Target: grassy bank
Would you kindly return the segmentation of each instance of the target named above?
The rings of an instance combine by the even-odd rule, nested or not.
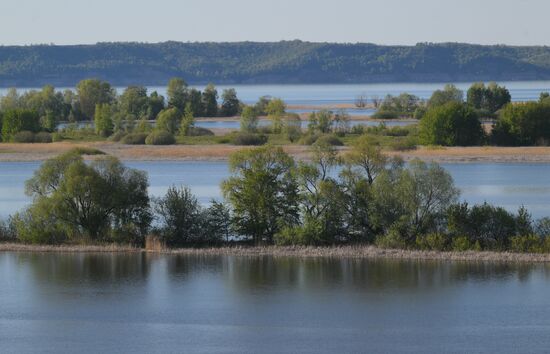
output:
[[[543,263],[550,263],[550,254],[517,253],[507,252],[473,251],[457,252],[423,251],[413,250],[385,249],[373,246],[345,246],[323,247],[284,247],[280,246],[248,247],[242,246],[230,247],[184,248],[169,249],[159,252],[150,252],[143,249],[130,246],[110,245],[65,245],[61,246],[45,245],[29,245],[13,243],[2,243],[0,247],[0,252],[66,253],[116,253],[145,252],[158,254],[179,255],[210,256],[227,255],[227,256],[248,257],[266,256],[279,257],[316,258],[352,258],[442,261],[481,262]]]

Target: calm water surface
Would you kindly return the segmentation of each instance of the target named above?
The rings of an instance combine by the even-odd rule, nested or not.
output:
[[[502,206],[510,211],[516,211],[522,205],[528,208],[535,218],[550,216],[550,164],[478,163],[468,163],[466,164],[442,164],[452,175],[456,184],[462,191],[462,199],[472,204],[487,202]],[[213,198],[220,198],[219,183],[229,175],[226,162],[133,162],[127,162],[128,166],[149,172],[150,194],[157,196],[163,195],[170,185],[187,184],[197,196],[201,202],[206,204]],[[33,172],[40,166],[40,162],[0,162],[0,217],[4,217],[21,209],[30,202],[24,194],[24,181],[32,176]]]
[[[177,352],[200,353],[363,353],[412,352],[427,353],[460,352],[520,353],[547,352],[550,347],[550,268],[543,266],[449,263],[279,258],[162,256],[141,254],[112,255],[0,253],[0,342],[4,353],[14,352],[153,353]]]

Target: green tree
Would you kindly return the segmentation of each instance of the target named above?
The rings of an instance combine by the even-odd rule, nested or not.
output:
[[[193,112],[194,116],[199,117],[204,116],[204,110],[202,104],[202,93],[198,90],[193,88],[189,92],[189,97],[188,102],[185,107],[186,110],[188,105],[189,106],[190,106],[191,111]]]
[[[451,102],[441,106],[437,106],[429,109],[420,122],[419,133],[421,143],[427,145],[461,146],[476,145],[483,141],[484,133],[477,114],[473,109],[461,103],[455,102]]]
[[[428,102],[428,108],[437,107],[445,105],[445,104],[453,102],[458,103],[462,103],[464,100],[464,93],[455,86],[451,84],[446,84],[443,90],[438,90],[434,91],[431,97]]]
[[[543,145],[547,145],[550,140],[550,103],[542,102],[533,102],[509,104],[503,108],[493,130],[492,135],[494,142],[500,145],[534,145],[538,144]]]
[[[40,129],[40,120],[38,114],[34,111],[27,110],[23,109],[12,109],[4,112],[2,120],[2,140],[7,142],[12,140],[13,136],[19,132],[24,131],[38,132]]]
[[[283,100],[278,98],[275,98],[270,100],[265,109],[268,115],[268,119],[271,120],[273,132],[277,134],[282,132],[283,127],[283,117],[285,114],[286,109],[286,105]]]
[[[164,96],[160,95],[155,91],[151,93],[147,102],[147,117],[149,120],[153,120],[157,118],[158,114],[165,108],[165,101]]]
[[[140,118],[148,114],[148,103],[147,88],[140,86],[128,86],[120,96],[119,99],[120,112],[125,115],[132,115]]]
[[[250,236],[256,244],[264,242],[271,243],[275,234],[280,231],[282,225],[291,225],[297,223],[298,215],[297,184],[293,173],[295,166],[294,160],[279,147],[267,147],[241,151],[231,155],[229,163],[232,176],[222,183],[222,190],[226,199],[233,208],[233,221],[236,231],[242,235]]]
[[[511,96],[508,90],[504,87],[502,87],[493,82],[486,87],[484,83],[474,83],[469,89],[467,93],[467,103],[473,107],[489,114],[493,114],[507,104],[511,102]]]
[[[195,119],[194,121],[194,116],[191,104],[189,103],[188,103],[185,110],[184,114],[182,118],[179,131],[180,135],[184,136],[189,135],[191,131],[194,127]]]
[[[104,137],[110,136],[113,132],[114,125],[112,119],[111,106],[107,104],[97,104],[95,110],[94,119],[95,129],[96,133]]]
[[[75,152],[70,152],[45,162],[26,183],[26,193],[33,198],[33,203],[27,211],[18,217],[23,220],[42,220],[37,224],[18,223],[20,235],[35,235],[41,231],[35,228],[47,225],[48,233],[63,232],[61,237],[79,240],[102,241],[140,242],[146,233],[151,219],[147,189],[148,185],[146,174],[136,170],[126,168],[115,157],[105,157],[97,159],[88,164],[83,161],[82,156]]]
[[[254,107],[249,106],[245,106],[241,114],[240,121],[240,127],[241,131],[251,133],[249,132],[254,132],[257,130],[258,122],[258,118],[257,113]]]
[[[179,78],[172,78],[169,82],[167,87],[168,105],[170,107],[174,107],[181,111],[184,110],[189,98],[188,85],[183,79]]]
[[[176,107],[172,107],[164,110],[160,112],[157,118],[156,130],[166,131],[172,134],[176,133],[180,126],[181,121],[182,117],[181,113]]]
[[[218,92],[213,84],[209,84],[205,89],[202,94],[202,104],[204,111],[204,117],[216,117],[218,114]]]
[[[227,117],[236,116],[240,110],[240,101],[238,100],[236,90],[232,88],[223,91],[222,96],[221,115]]]
[[[80,110],[86,119],[90,120],[94,118],[95,109],[98,104],[100,105],[105,104],[110,105],[115,101],[116,93],[109,83],[107,82],[95,79],[87,79],[79,82],[76,87]]]

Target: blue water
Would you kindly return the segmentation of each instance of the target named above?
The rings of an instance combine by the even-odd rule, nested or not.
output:
[[[535,218],[550,216],[550,164],[480,163],[468,163],[466,164],[442,164],[452,175],[457,186],[462,192],[462,199],[472,204],[486,201],[503,207],[510,211],[516,211],[522,205],[528,208]],[[138,162],[132,161],[126,164],[130,167],[140,169],[148,172],[150,184],[150,193],[154,196],[162,196],[170,185],[187,184],[197,196],[201,202],[206,204],[213,198],[221,198],[219,183],[229,175],[226,162]],[[21,209],[30,202],[24,194],[24,181],[32,176],[33,171],[39,167],[40,163],[36,162],[0,162],[0,216],[4,217]]]

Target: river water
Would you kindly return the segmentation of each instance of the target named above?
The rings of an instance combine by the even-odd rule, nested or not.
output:
[[[550,267],[541,265],[527,265],[344,259],[315,259],[215,256],[204,257],[132,254],[34,254],[0,252],[0,340],[2,352],[157,353],[389,353],[448,353],[522,353],[547,352],[550,347]]]
[[[510,211],[515,212],[523,204],[535,218],[550,216],[550,164],[498,163],[458,163],[456,164],[442,164],[453,176],[455,183],[462,193],[461,198],[471,204],[482,203],[486,201],[503,207]],[[150,194],[154,196],[160,196],[164,194],[170,185],[188,185],[201,202],[206,204],[213,198],[220,199],[220,182],[229,176],[227,162],[159,161],[141,162],[131,161],[126,165],[148,172],[150,184]],[[0,162],[0,217],[5,217],[25,207],[30,201],[24,194],[24,181],[32,176],[33,172],[40,166],[40,162]]]

